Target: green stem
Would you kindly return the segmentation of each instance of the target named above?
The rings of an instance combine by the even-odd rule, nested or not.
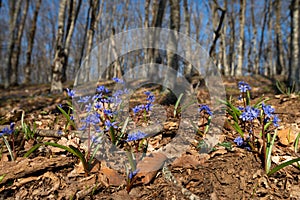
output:
[[[6,145],[12,160],[12,161],[16,160],[14,158],[14,155],[9,144],[9,143],[3,135],[3,140]]]

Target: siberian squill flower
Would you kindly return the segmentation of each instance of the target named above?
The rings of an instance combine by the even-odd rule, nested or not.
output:
[[[211,116],[213,114],[211,110],[208,105],[198,105],[201,107],[197,110],[200,112],[204,111],[205,112],[209,115]]]
[[[148,135],[138,130],[138,132],[134,133],[128,134],[127,141],[126,139],[127,142],[134,141],[142,139]]]
[[[260,111],[256,108],[249,106],[247,106],[244,111],[240,116],[240,118],[244,121],[252,121],[259,116]]]
[[[238,87],[240,91],[240,92],[244,93],[251,90],[251,88],[249,84],[243,81],[239,81],[241,82],[238,82]]]

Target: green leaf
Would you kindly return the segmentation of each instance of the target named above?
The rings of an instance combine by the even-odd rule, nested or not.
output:
[[[88,171],[88,165],[84,156],[82,152],[81,152],[76,148],[71,145],[69,147],[55,143],[49,142],[45,142],[43,143],[39,143],[32,147],[24,156],[24,157],[28,157],[31,153],[38,149],[41,145],[47,145],[63,149],[78,157],[81,161],[83,165],[85,170]]]
[[[174,110],[173,114],[175,118],[177,114],[178,113],[176,112],[180,110],[177,110],[179,105],[180,102],[182,97],[183,97],[183,93],[181,93],[177,100],[175,104]]]
[[[29,157],[31,153],[32,153],[36,150],[41,146],[43,145],[43,143],[39,143],[35,145],[24,154],[25,159],[26,158]]]
[[[267,134],[267,143],[271,145],[267,145],[267,148],[265,154],[266,152],[266,162],[267,160],[266,165],[267,165],[266,168],[266,173],[268,173],[271,167],[271,157],[272,149],[274,145],[275,139],[277,135],[277,129],[276,129],[271,141],[270,140],[270,133]]]
[[[0,184],[4,178],[5,178],[6,174],[2,174],[4,175],[0,175]]]
[[[69,123],[70,124],[75,128],[76,127],[74,121],[72,120],[71,119],[69,114],[65,112],[66,111],[59,106],[57,106],[57,107],[67,120],[68,123],[67,122],[66,128]]]
[[[296,162],[299,162],[300,160],[300,158],[295,158],[297,159],[293,159],[283,163],[275,167],[271,170],[270,171],[267,175],[270,176],[278,171],[283,168]]]
[[[222,146],[226,148],[227,150],[231,151],[232,149],[232,144],[229,142],[221,142],[223,143],[218,143],[218,146]]]
[[[298,151],[298,146],[299,148],[298,144],[299,146],[300,133],[300,132],[299,132],[295,140],[294,147],[295,153],[299,152]]]
[[[242,136],[240,137],[244,137],[244,133],[240,127],[237,122],[234,122],[233,126],[237,132]]]

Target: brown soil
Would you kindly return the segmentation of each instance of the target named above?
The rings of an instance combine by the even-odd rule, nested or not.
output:
[[[21,158],[32,145],[38,141],[61,141],[63,136],[57,135],[57,131],[64,129],[65,119],[56,107],[59,104],[66,105],[66,95],[50,95],[47,84],[42,86],[31,86],[24,88],[14,88],[10,90],[0,90],[0,117],[1,129],[12,121],[16,122],[16,126],[20,127],[22,114],[25,110],[25,121],[33,126],[34,121],[38,129],[47,130],[53,130],[48,137],[40,137],[45,135],[41,132],[36,141],[27,141],[23,139],[22,133],[16,138],[16,148],[18,155],[17,161],[11,161],[4,144],[1,139],[0,182],[0,199],[123,199],[252,199],[300,199],[300,168],[296,166],[288,166],[268,178],[263,169],[261,160],[258,154],[237,147],[232,140],[239,135],[225,122],[221,142],[228,142],[232,144],[232,149],[227,149],[221,146],[216,146],[215,151],[208,153],[201,153],[196,149],[197,143],[191,145],[190,149],[177,159],[170,161],[166,168],[158,170],[150,181],[146,181],[141,176],[133,185],[131,191],[127,194],[125,180],[125,172],[106,168],[100,163],[96,163],[90,173],[85,174],[78,159],[64,151],[58,151],[49,147],[44,147],[35,152],[28,158]],[[238,80],[244,80],[252,86],[253,103],[262,96],[270,98],[268,104],[272,105],[281,120],[280,125],[281,131],[290,128],[296,135],[300,130],[300,103],[299,96],[279,94],[272,80],[261,77],[245,77],[238,79],[228,78],[224,79],[227,95],[236,98],[239,93],[237,86]],[[168,122],[163,133],[153,138],[151,142],[159,147],[168,143],[180,120],[172,117],[174,106],[170,105],[164,105],[168,118]],[[294,150],[294,141],[285,142],[283,136],[277,136],[273,150],[272,155],[281,161],[288,157],[300,157]],[[209,103],[209,94],[204,87],[198,90],[198,96],[202,103]],[[64,136],[66,144],[76,144],[77,139],[73,136]],[[272,166],[277,166],[273,161]]]

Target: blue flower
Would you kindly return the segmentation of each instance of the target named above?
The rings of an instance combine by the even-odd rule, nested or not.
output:
[[[88,123],[86,124],[89,124],[96,125],[100,123],[100,114],[98,113],[92,113],[88,115],[87,116],[84,120],[81,121]]]
[[[241,106],[237,106],[237,108],[241,111],[245,110],[243,109],[245,108]]]
[[[117,83],[119,83],[123,84],[124,82],[124,81],[116,77],[115,77],[111,79]]]
[[[90,112],[92,108],[92,106],[90,102],[88,105],[85,105],[86,110],[85,108],[86,112]]]
[[[127,142],[134,141],[142,139],[148,135],[138,130],[138,132],[134,133],[128,134],[127,141],[126,139]]]
[[[112,117],[114,113],[113,114],[112,110],[108,109],[104,109],[103,111],[105,115],[110,116],[108,117]]]
[[[132,173],[131,169],[128,175],[129,180],[133,180],[132,179],[139,171],[139,169],[134,170]]]
[[[211,110],[208,105],[198,105],[201,107],[197,110],[200,112],[204,111],[211,116],[213,114]]]
[[[92,100],[95,100],[102,99],[103,96],[101,92],[100,94],[95,94],[92,98]]]
[[[134,106],[136,107],[132,108],[132,110],[135,116],[140,110],[140,107],[138,106]]]
[[[240,116],[240,118],[244,121],[252,121],[259,116],[260,111],[257,109],[253,107],[247,106],[244,111]]]
[[[91,136],[91,141],[93,144],[97,144],[101,143],[101,138],[98,136],[93,136],[95,135]]]
[[[96,90],[97,92],[102,93],[102,92],[105,93],[109,93],[109,90],[104,86],[98,86]]]
[[[274,107],[273,109],[270,105],[265,105],[263,102],[262,107],[263,110],[265,115],[269,118],[271,118],[272,117],[275,110],[274,111]]]
[[[113,122],[113,124],[111,121],[107,120],[105,122],[106,130],[109,130],[111,128],[109,127],[117,128],[116,123],[117,125],[117,122]]]
[[[280,120],[277,115],[274,115],[273,120],[273,124],[276,128],[277,127],[280,125],[278,123]]]
[[[251,90],[251,89],[250,85],[243,81],[239,81],[241,82],[238,82],[238,87],[241,93],[242,92],[243,93]]]
[[[148,102],[145,106],[145,110],[147,111],[151,111],[152,109],[153,104],[149,102],[149,104]]]
[[[100,102],[96,102],[94,106],[95,109],[102,109],[103,107],[102,103]]]
[[[73,98],[75,95],[75,91],[68,88],[67,89],[67,93],[70,98]]]
[[[10,127],[8,128],[9,127],[4,127],[0,133],[0,137],[4,135],[5,134],[9,135],[13,133],[14,131],[14,129],[15,123],[11,122],[13,123],[10,123]]]
[[[238,146],[242,146],[244,143],[244,141],[242,137],[238,136],[238,137],[234,139],[234,141],[237,145]]]
[[[80,100],[79,98],[78,103],[87,103],[91,97],[89,96],[83,96],[85,97],[80,97]]]
[[[152,93],[149,91],[144,92],[145,95],[150,96]]]
[[[153,95],[149,95],[146,100],[151,103],[153,103],[155,100],[155,96]]]

